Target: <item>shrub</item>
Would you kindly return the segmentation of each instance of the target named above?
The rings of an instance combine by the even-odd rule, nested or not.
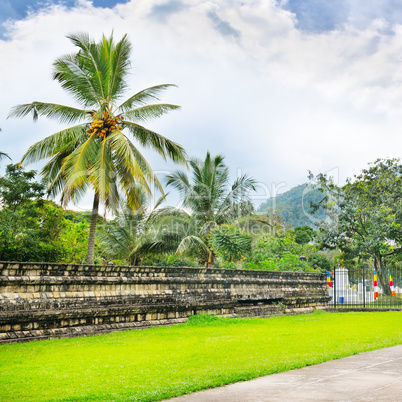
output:
[[[296,243],[297,243],[301,245],[306,244],[313,240],[315,231],[311,227],[307,226],[304,226],[302,227],[296,227],[294,228],[295,238]]]
[[[325,271],[331,271],[333,267],[333,266],[331,262],[325,255],[316,253],[316,254],[311,255],[308,260],[310,265],[316,270]]]
[[[211,230],[209,238],[209,244],[217,256],[222,258],[224,262],[230,262],[232,263],[239,260],[251,253],[251,248],[252,236],[231,225],[221,225]]]
[[[199,265],[195,259],[176,254],[172,254],[174,255],[166,256],[152,257],[145,259],[143,264],[152,266],[171,267],[199,267]]]
[[[253,269],[279,271],[311,271],[313,270],[309,264],[305,261],[300,261],[300,256],[303,250],[302,246],[295,242],[293,233],[289,232],[287,234],[274,236],[264,235],[259,238],[256,245],[247,261],[243,264],[243,268],[248,269]]]

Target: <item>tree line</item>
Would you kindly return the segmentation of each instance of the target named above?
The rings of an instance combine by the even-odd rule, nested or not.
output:
[[[384,263],[399,264],[401,237],[400,161],[396,160],[381,160],[344,186],[337,186],[324,175],[317,176],[317,187],[324,193],[321,201],[314,192],[310,203],[321,218],[325,209],[326,221],[322,221],[317,231],[305,226],[290,229],[285,227],[278,216],[256,214],[249,195],[256,187],[256,181],[245,174],[230,184],[229,171],[222,156],[207,153],[204,159],[189,158],[182,146],[147,128],[144,124],[180,107],[176,105],[160,103],[159,95],[173,85],[167,84],[154,86],[138,92],[121,102],[121,98],[126,90],[130,63],[131,44],[126,36],[116,43],[112,35],[95,43],[86,33],[68,36],[79,51],[61,57],[53,63],[53,78],[72,96],[79,107],[40,102],[18,105],[11,110],[9,117],[23,117],[31,113],[34,121],[43,116],[71,126],[45,138],[30,147],[18,165],[9,165],[0,183],[1,210],[0,215],[0,259],[99,263],[109,260],[134,265],[143,264],[220,266],[230,268],[292,270],[331,270],[343,258],[354,264],[373,263],[382,275]],[[172,172],[164,178],[166,187],[179,192],[182,208],[166,207],[163,187],[138,147],[150,148],[166,159],[182,165],[185,169]],[[64,210],[69,202],[77,203],[88,190],[94,195],[91,215]],[[33,171],[25,171],[22,165],[46,160],[39,183]],[[159,190],[161,196],[152,207],[152,184]],[[100,205],[114,217],[110,221],[99,216]],[[46,194],[50,199],[60,195],[61,206],[43,198]]]

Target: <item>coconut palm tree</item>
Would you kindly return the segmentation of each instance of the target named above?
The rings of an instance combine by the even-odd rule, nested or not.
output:
[[[126,80],[130,65],[131,45],[126,35],[116,44],[112,34],[108,39],[104,36],[99,43],[94,42],[87,34],[77,34],[67,37],[80,49],[77,53],[65,55],[54,62],[53,78],[59,82],[63,88],[73,96],[81,107],[77,108],[52,103],[34,102],[14,107],[8,117],[23,117],[32,112],[34,122],[40,115],[55,119],[62,123],[75,124],[32,145],[22,159],[21,163],[30,163],[44,159],[48,160],[42,171],[49,195],[54,196],[60,193],[63,206],[70,201],[77,202],[88,189],[93,189],[94,195],[88,249],[88,263],[93,264],[96,226],[99,204],[103,203],[107,209],[119,204],[122,193],[129,206],[136,209],[140,203],[137,188],[138,184],[150,195],[152,183],[163,193],[162,188],[151,167],[138,149],[137,144],[155,150],[164,158],[185,164],[185,151],[180,145],[146,128],[142,124],[180,107],[169,104],[147,103],[157,100],[160,93],[172,85],[167,84],[155,86],[136,93],[120,104],[118,103],[127,87]]]
[[[245,175],[237,178],[231,186],[229,180],[229,169],[224,163],[224,156],[218,155],[213,158],[208,151],[205,160],[191,159],[189,163],[192,174],[191,180],[183,171],[176,171],[166,176],[166,184],[178,190],[182,198],[183,209],[172,209],[170,214],[165,210],[165,217],[159,221],[167,228],[170,219],[172,231],[180,234],[182,238],[178,248],[179,252],[191,248],[197,248],[202,250],[203,258],[208,266],[214,259],[214,255],[208,246],[207,237],[212,228],[224,223],[233,223],[253,213],[254,208],[250,201],[248,193],[255,190],[255,180]]]

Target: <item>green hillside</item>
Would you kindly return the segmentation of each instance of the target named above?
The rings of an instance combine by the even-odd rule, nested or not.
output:
[[[307,184],[303,184],[290,189],[290,190],[275,197],[270,198],[259,206],[258,212],[266,214],[270,216],[279,216],[284,224],[291,227],[304,226],[308,226],[316,228],[317,224],[317,220],[321,220],[325,219],[325,213],[321,210],[314,214],[311,213],[310,201],[317,203],[323,198],[323,194],[317,189],[311,189]]]

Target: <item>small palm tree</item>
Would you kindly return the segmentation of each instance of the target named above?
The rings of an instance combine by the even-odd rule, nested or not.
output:
[[[138,194],[142,205],[134,211],[124,202],[116,213],[114,219],[101,227],[98,234],[98,238],[104,253],[115,258],[123,259],[131,265],[138,265],[149,252],[165,253],[174,251],[178,245],[177,236],[171,237],[163,232],[157,224],[163,214],[163,209],[159,209],[159,207],[165,199],[165,195],[161,197],[151,209],[151,200],[141,187],[138,187]]]
[[[253,213],[254,208],[249,199],[249,191],[255,191],[255,180],[245,175],[237,178],[233,184],[229,185],[229,169],[224,163],[224,156],[218,155],[213,159],[208,151],[205,160],[191,159],[189,163],[192,173],[191,179],[183,171],[176,171],[166,176],[167,185],[176,188],[181,194],[183,205],[183,210],[172,210],[170,214],[165,213],[165,218],[161,222],[167,227],[170,219],[172,231],[182,234],[182,239],[177,251],[183,251],[190,248],[198,248],[202,250],[207,266],[214,261],[214,255],[208,246],[207,238],[210,231],[215,227],[222,224],[232,223]]]
[[[103,203],[107,209],[119,205],[122,192],[129,206],[135,209],[139,207],[140,199],[137,189],[139,184],[149,195],[152,182],[163,193],[162,188],[152,169],[130,137],[143,147],[153,149],[166,159],[185,164],[185,151],[180,145],[144,127],[141,123],[149,121],[179,107],[171,104],[146,104],[150,101],[159,100],[157,95],[171,86],[170,84],[156,86],[140,91],[118,105],[120,99],[127,86],[126,78],[130,65],[131,45],[126,35],[116,44],[112,35],[96,43],[86,34],[69,35],[69,39],[80,49],[77,53],[67,55],[55,60],[53,78],[80,103],[81,109],[52,103],[34,102],[14,107],[8,117],[23,117],[32,112],[34,122],[40,115],[57,120],[62,123],[76,124],[49,136],[30,147],[21,162],[29,163],[45,159],[49,160],[42,171],[50,197],[61,193],[61,200],[64,206],[70,201],[77,202],[88,189],[93,189],[94,195],[88,249],[88,263],[93,264],[96,227],[99,204]]]

